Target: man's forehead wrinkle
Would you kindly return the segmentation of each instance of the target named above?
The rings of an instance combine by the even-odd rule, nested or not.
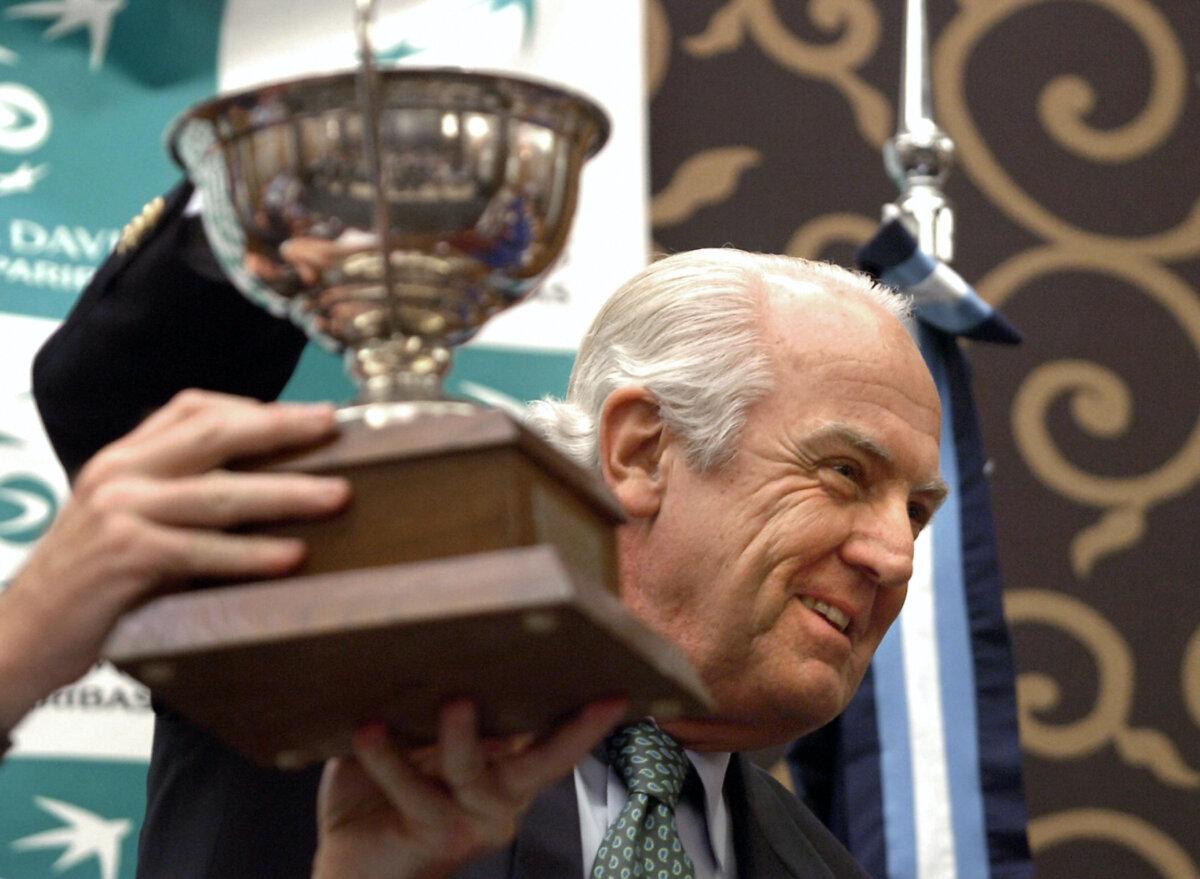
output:
[[[896,382],[892,377],[886,375],[874,376],[848,363],[825,363],[820,367],[828,373],[821,378],[829,388],[831,397],[852,405],[862,404],[881,407],[904,418],[903,407],[908,406],[936,417],[940,432],[940,403],[930,382],[929,394],[922,393],[921,389]],[[843,376],[838,374],[840,365],[847,367]],[[882,395],[877,395],[869,391],[883,391]]]
[[[809,433],[805,439],[808,444],[818,444],[830,442],[841,442],[858,449],[878,459],[883,463],[890,465],[894,463],[894,457],[889,451],[861,430],[851,425],[839,422],[826,422]]]
[[[933,389],[933,380],[916,345],[901,324],[888,316],[876,312],[866,305],[857,313],[848,307],[855,304],[852,300],[814,317],[798,336],[785,335],[777,328],[773,328],[776,341],[781,343],[777,363],[784,368],[791,368],[802,374],[815,368],[821,368],[833,377],[843,368],[850,380],[864,380],[864,376],[879,368],[882,361],[892,360],[907,361],[927,379],[929,388]],[[909,396],[918,392],[919,384],[925,383],[918,380]]]
[[[928,385],[925,381],[901,382],[896,372],[881,370],[877,360],[867,355],[863,357],[848,356],[843,358],[831,358],[818,361],[817,369],[824,371],[823,379],[833,385],[882,389],[887,394],[895,394],[915,406],[931,411],[941,406],[932,377],[922,366],[917,374],[922,379],[928,378]]]
[[[897,465],[896,458],[892,451],[858,426],[842,422],[828,421],[819,425],[802,437],[801,441],[804,445],[817,446],[827,443],[841,443],[853,447],[877,460],[886,467],[895,469]],[[913,489],[916,493],[933,495],[937,503],[941,503],[948,492],[948,486],[939,473],[915,485]]]
[[[841,364],[856,370],[878,368],[881,360],[894,358],[924,363],[918,350],[898,324],[893,328],[883,325],[872,327],[850,315],[840,315],[835,312],[818,317],[796,334],[786,334],[778,328],[773,328],[774,335],[782,344],[783,361],[795,364],[809,362]]]

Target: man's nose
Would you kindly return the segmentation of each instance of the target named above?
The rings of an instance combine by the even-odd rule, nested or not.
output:
[[[843,547],[843,558],[846,563],[861,570],[867,577],[879,586],[904,587],[912,576],[915,543],[912,523],[909,517],[907,497],[903,502],[884,500],[863,509],[856,522],[854,530]]]

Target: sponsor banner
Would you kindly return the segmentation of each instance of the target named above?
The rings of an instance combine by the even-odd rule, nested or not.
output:
[[[153,729],[153,718],[149,693],[143,686],[105,663],[98,665],[81,680],[48,696],[15,731],[13,757],[26,756],[74,758],[84,755],[92,759],[144,761],[149,753]]]
[[[175,113],[214,91],[222,5],[178,0],[73,0],[69,2],[9,2],[0,3],[0,242],[0,372],[4,380],[0,414],[0,577],[10,578],[55,514],[67,491],[65,479],[42,430],[30,392],[30,369],[34,354],[113,247],[125,222],[149,199],[178,179],[163,147],[162,132]],[[9,810],[24,802],[43,822],[56,820],[54,811],[39,810],[33,796],[59,796],[21,783],[26,771],[15,768],[28,758],[131,760],[140,790],[153,727],[146,689],[106,666],[99,666],[81,680],[48,697],[13,733],[14,746],[0,775],[0,799]],[[44,845],[23,867],[7,866],[8,846],[0,850],[0,877],[50,875],[29,865],[66,855]],[[89,771],[72,769],[84,795],[96,776]],[[28,814],[24,807],[0,823],[5,831]],[[37,761],[38,773],[53,763]],[[61,802],[77,802],[64,793]]]
[[[43,432],[30,389],[30,365],[34,354],[57,325],[56,321],[0,313],[0,395],[0,582],[7,582],[20,565],[31,547],[51,523],[67,490],[65,478]]]

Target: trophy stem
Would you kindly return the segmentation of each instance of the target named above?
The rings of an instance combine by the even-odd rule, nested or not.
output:
[[[451,366],[451,351],[441,340],[397,334],[387,338],[366,340],[346,352],[347,371],[358,387],[359,391],[355,402],[359,404],[445,400],[443,381]]]

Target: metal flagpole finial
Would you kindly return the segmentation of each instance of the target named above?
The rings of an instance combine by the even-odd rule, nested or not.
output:
[[[951,261],[953,255],[954,211],[941,190],[953,164],[954,143],[933,120],[931,80],[929,66],[928,31],[924,0],[906,0],[903,59],[897,132],[886,144],[884,150],[885,166],[901,191],[899,199],[883,208],[884,220],[900,218],[914,235],[923,251],[945,262]]]

